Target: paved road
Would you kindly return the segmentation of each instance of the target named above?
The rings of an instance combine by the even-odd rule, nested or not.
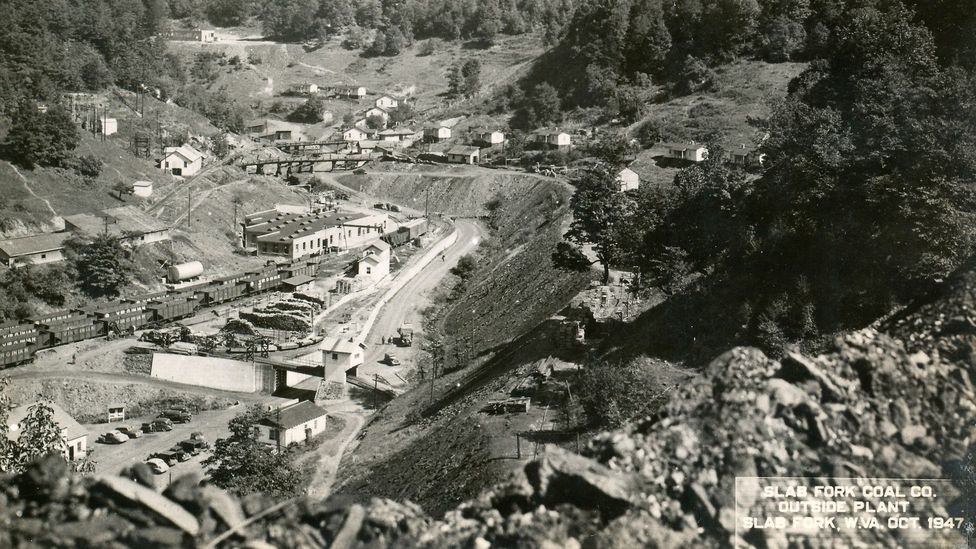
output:
[[[444,260],[435,259],[411,280],[383,307],[366,340],[368,346],[361,377],[367,378],[376,372],[390,380],[392,376],[388,366],[379,363],[386,352],[398,353],[398,358],[405,362],[406,350],[381,343],[381,338],[396,334],[398,328],[406,322],[413,324],[415,331],[420,329],[420,311],[426,302],[425,294],[436,288],[462,256],[474,250],[487,233],[486,229],[479,223],[471,220],[456,220],[456,226],[458,233],[457,241],[444,252]]]

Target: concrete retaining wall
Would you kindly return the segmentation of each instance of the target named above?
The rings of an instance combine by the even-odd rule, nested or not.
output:
[[[180,355],[154,352],[151,371],[151,377],[187,384],[230,391],[247,392],[270,391],[273,387],[274,374],[271,366],[220,358]]]

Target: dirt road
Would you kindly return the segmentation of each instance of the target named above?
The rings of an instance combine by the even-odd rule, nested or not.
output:
[[[346,423],[345,428],[336,436],[336,440],[341,442],[333,453],[323,451],[336,446],[332,444],[325,444],[320,451],[319,460],[316,467],[316,474],[308,488],[307,495],[313,499],[323,499],[329,495],[337,473],[340,462],[347,448],[362,427],[365,421],[363,414],[347,412],[336,412],[332,415],[343,417]]]
[[[415,331],[419,331],[421,322],[420,311],[426,306],[428,293],[437,287],[462,256],[474,250],[487,233],[486,229],[479,223],[471,220],[457,220],[456,225],[458,232],[457,241],[444,252],[443,259],[437,258],[407,283],[382,309],[366,341],[368,347],[361,376],[367,378],[376,372],[390,380],[390,367],[379,362],[387,352],[396,353],[399,359],[407,365],[408,354],[413,354],[413,349],[398,348],[391,345],[381,343],[381,339],[396,334],[398,328],[405,323],[411,323]]]

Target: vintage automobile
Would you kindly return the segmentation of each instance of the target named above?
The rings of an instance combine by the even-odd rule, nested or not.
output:
[[[105,444],[121,444],[126,442],[130,439],[128,436],[118,431],[115,430],[104,433],[97,439],[97,442]]]
[[[141,430],[135,429],[128,425],[121,425],[117,426],[115,430],[127,436],[131,439],[136,438],[140,438],[143,434]]]
[[[163,459],[159,458],[151,458],[146,461],[147,465],[154,474],[163,474],[169,470],[169,466]]]

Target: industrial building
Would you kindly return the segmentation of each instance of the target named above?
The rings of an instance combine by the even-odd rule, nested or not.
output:
[[[65,217],[65,227],[67,231],[90,237],[100,234],[108,234],[121,238],[125,243],[135,246],[151,243],[170,240],[169,227],[160,221],[133,205],[103,210],[98,214],[78,214]]]
[[[245,216],[244,239],[245,247],[256,250],[258,254],[284,256],[292,259],[315,254],[360,247],[378,239],[387,232],[391,222],[385,214],[362,214],[347,212],[285,213],[274,209]]]
[[[48,233],[24,237],[0,240],[0,261],[4,265],[11,268],[27,265],[35,265],[62,261],[64,257],[64,243],[71,235],[67,233]]]

